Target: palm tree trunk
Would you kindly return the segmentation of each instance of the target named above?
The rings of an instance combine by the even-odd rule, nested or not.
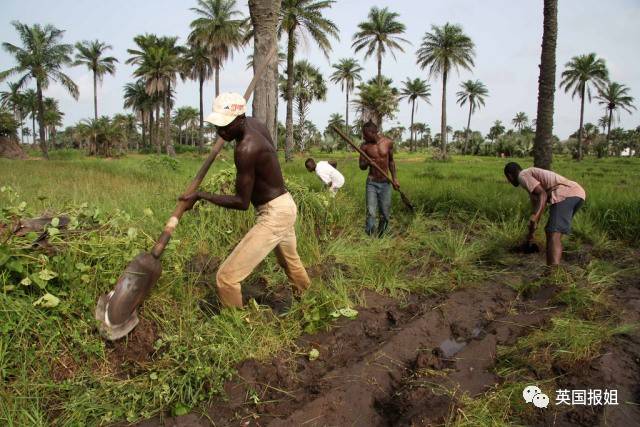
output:
[[[607,134],[606,141],[609,142],[610,140],[611,125],[612,121],[612,117],[613,109],[609,109],[609,116],[607,126]]]
[[[305,132],[306,114],[307,108],[305,102],[302,100],[298,100],[298,114],[299,124],[298,122],[299,130],[298,128],[299,133],[298,137],[299,145],[300,152],[304,152],[306,148],[306,137]]]
[[[217,97],[220,93],[220,85],[219,80],[220,68],[220,64],[218,60],[216,60],[215,65],[215,97]]]
[[[49,158],[45,135],[44,116],[44,107],[42,89],[41,84],[39,79],[36,79],[36,87],[38,107],[38,120],[39,128],[40,146],[43,153],[44,158],[47,159]]]
[[[413,152],[414,150],[414,118],[415,104],[416,100],[414,98],[412,101],[411,117],[410,132],[410,151]]]
[[[203,127],[204,129],[203,120],[203,92],[204,76],[201,74],[199,77],[199,138],[198,142],[199,152],[204,152],[204,144]]]
[[[170,129],[170,105],[169,101],[170,91],[170,87],[168,84],[167,88],[164,98],[164,104],[163,108],[164,112],[164,119],[163,123],[164,131],[164,143],[166,154],[172,157],[175,156],[175,151],[171,140]]]
[[[345,119],[345,130],[347,135],[350,135],[349,122],[349,91],[347,87],[346,94],[346,100]]]
[[[467,154],[468,143],[468,139],[470,131],[470,122],[472,114],[472,110],[473,102],[472,100],[469,100],[469,108],[468,121],[466,130],[465,135],[465,141],[463,151],[463,155]]]
[[[287,67],[287,85],[286,94],[287,100],[286,123],[285,157],[287,162],[292,160],[292,154],[294,145],[293,130],[293,95],[294,77],[295,33],[295,28],[290,28],[288,36]]]
[[[36,116],[34,111],[31,112],[32,120],[32,144],[35,144],[36,138],[35,126],[35,122]]]
[[[250,17],[254,32],[253,68],[254,72],[265,62],[266,58],[272,47],[277,45],[278,41],[277,32],[281,2],[270,0],[248,0]],[[274,144],[277,150],[277,131],[278,125],[277,112],[279,95],[278,80],[278,57],[277,53],[271,60],[262,78],[258,81],[253,95],[252,110],[253,116],[265,124]]]
[[[584,114],[584,104],[585,90],[586,86],[584,83],[581,89],[581,100],[580,119],[580,123],[578,133],[578,161],[582,160],[583,155],[582,138]]]
[[[446,117],[446,94],[447,72],[446,68],[443,73],[442,101],[441,108],[442,109],[441,114],[441,150],[444,157],[447,149],[446,144],[446,136],[447,138],[446,131],[447,126]]]
[[[146,145],[146,129],[145,118],[146,112],[143,110],[141,110],[141,120],[142,140],[142,146],[145,147]]]
[[[20,144],[23,144],[24,143],[23,138],[24,137],[23,130],[23,121],[22,110],[19,109],[18,111],[20,127],[19,130],[19,138]]]
[[[97,121],[98,118],[97,107],[97,77],[95,71],[93,73],[93,79],[94,99],[94,117]]]
[[[378,84],[381,84],[381,76],[382,76],[381,72],[382,56],[381,48],[382,47],[378,46],[377,53],[377,78]]]
[[[536,122],[536,133],[534,143],[534,166],[545,169],[550,169],[553,159],[552,145],[556,68],[556,52],[558,24],[557,19],[557,8],[558,0],[544,0],[542,45],[538,93],[538,100]]]
[[[156,148],[157,154],[161,154],[161,144],[159,136],[160,126],[159,128],[160,120],[160,103],[156,102],[155,122],[154,137],[154,142],[156,146]]]

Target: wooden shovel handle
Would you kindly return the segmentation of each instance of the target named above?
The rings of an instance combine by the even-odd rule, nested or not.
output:
[[[369,163],[372,166],[379,172],[389,180],[389,182],[393,182],[390,176],[380,167],[361,149],[353,143],[347,135],[343,133],[341,129],[334,125],[332,125],[332,129],[351,146],[365,158]],[[412,210],[414,209],[413,205],[408,198],[401,190],[397,190],[400,194],[403,202],[406,206]]]
[[[163,231],[153,248],[151,253],[155,258],[159,258],[163,252],[189,203],[184,201],[179,201],[176,206]],[[223,147],[225,141],[219,136],[207,158],[198,171],[195,177],[183,194],[188,194],[196,191],[199,187],[215,159]],[[252,94],[259,80],[262,76],[273,58],[277,50],[277,44],[275,44],[269,52],[266,59],[256,71],[251,81],[244,94],[244,98],[248,101]]]

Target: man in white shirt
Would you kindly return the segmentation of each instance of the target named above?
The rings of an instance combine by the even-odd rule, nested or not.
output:
[[[340,188],[344,185],[344,176],[336,169],[337,163],[335,162],[319,161],[317,164],[312,158],[308,158],[305,162],[305,166],[309,172],[315,172],[318,177],[328,186],[332,194],[335,195]]]

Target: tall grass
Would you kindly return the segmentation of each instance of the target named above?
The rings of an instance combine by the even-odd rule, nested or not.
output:
[[[61,304],[53,310],[33,306],[32,302],[44,292],[36,286],[17,286],[14,273],[0,267],[0,371],[0,422],[7,425],[88,425],[146,418],[161,410],[195,407],[217,393],[237,362],[248,357],[265,358],[292,343],[302,333],[330,327],[335,310],[358,304],[362,290],[369,289],[399,297],[408,292],[439,293],[474,282],[505,260],[506,250],[522,237],[530,204],[525,192],[507,184],[502,175],[502,159],[459,157],[448,163],[428,162],[418,155],[397,155],[400,184],[419,209],[417,215],[408,215],[395,195],[389,236],[379,240],[364,235],[364,173],[358,169],[355,154],[313,155],[317,158],[334,158],[347,183],[334,200],[327,196],[320,181],[304,169],[302,157],[283,165],[288,187],[299,207],[297,230],[299,251],[306,266],[324,268],[331,273],[325,278],[315,277],[311,290],[295,303],[287,315],[277,316],[267,308],[253,305],[244,311],[224,311],[216,317],[198,308],[201,300],[212,291],[214,277],[208,277],[209,288],[188,270],[196,253],[223,259],[254,222],[254,212],[227,211],[214,206],[203,206],[185,214],[162,260],[164,273],[144,307],[144,317],[157,323],[160,334],[154,359],[129,378],[116,377],[107,357],[108,348],[96,334],[93,313],[96,296],[110,289],[130,258],[153,244],[178,196],[187,185],[203,158],[190,153],[179,156],[176,164],[136,155],[114,160],[78,158],[74,153],[60,153],[59,160],[0,161],[0,186],[10,186],[19,194],[0,192],[0,208],[16,207],[24,200],[21,216],[35,216],[45,212],[78,216],[87,227],[57,243],[65,250],[43,262],[24,245],[20,256],[35,258],[29,268],[42,268],[42,262],[59,274],[45,289],[61,298]],[[560,173],[585,185],[589,199],[575,221],[576,235],[567,246],[585,242],[606,254],[615,253],[619,245],[636,244],[640,236],[639,193],[632,183],[638,181],[638,163],[635,158],[622,165],[613,160],[588,160],[579,164],[560,159],[554,164]],[[560,301],[575,308],[574,315],[582,314],[580,303],[595,300],[610,283],[610,271],[595,265],[583,271],[574,290],[568,286]],[[232,174],[222,172],[232,167],[232,154],[225,150],[206,179],[212,191],[218,190]],[[285,276],[271,255],[252,275],[265,277],[270,286],[285,285]],[[70,360],[74,361],[74,375],[62,381],[53,379],[53,371]],[[551,332],[579,334],[581,342],[594,329],[567,329],[571,324],[557,323]],[[560,341],[557,348],[579,349],[574,342]],[[545,342],[541,337],[527,348],[536,348]],[[12,251],[19,242],[10,240]],[[605,340],[611,335],[595,335]]]

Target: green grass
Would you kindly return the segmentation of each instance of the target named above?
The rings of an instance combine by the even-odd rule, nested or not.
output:
[[[414,216],[406,213],[395,194],[389,237],[375,240],[364,235],[364,173],[358,169],[354,153],[314,154],[315,158],[335,158],[347,183],[336,199],[328,198],[319,180],[303,168],[304,156],[282,166],[299,208],[297,228],[299,250],[306,267],[339,263],[349,269],[335,269],[325,282],[316,277],[310,291],[284,316],[276,316],[268,308],[253,306],[244,311],[225,311],[219,316],[211,316],[199,309],[199,301],[212,290],[197,284],[198,274],[189,271],[192,257],[199,252],[223,259],[253,223],[253,212],[226,211],[210,205],[185,214],[163,258],[163,276],[144,306],[144,318],[155,321],[160,333],[152,363],[139,367],[129,379],[114,375],[105,343],[96,335],[93,311],[97,296],[111,288],[129,260],[138,252],[150,248],[173,207],[204,158],[193,153],[181,154],[175,162],[153,156],[134,155],[112,160],[81,157],[76,151],[52,152],[52,160],[0,161],[0,187],[11,187],[0,193],[2,216],[37,216],[44,212],[77,218],[78,230],[53,242],[63,250],[44,259],[28,247],[31,239],[12,239],[0,246],[0,253],[10,253],[13,269],[0,266],[0,422],[4,425],[88,425],[146,418],[162,410],[196,407],[218,393],[235,363],[248,357],[265,358],[290,345],[304,330],[312,332],[330,327],[336,310],[357,305],[364,288],[402,298],[407,292],[444,293],[461,286],[476,285],[511,267],[515,256],[507,251],[523,237],[530,204],[525,192],[508,184],[502,175],[503,159],[459,156],[446,163],[425,160],[424,155],[397,154],[400,184],[419,210]],[[554,169],[585,186],[589,199],[575,220],[575,235],[566,240],[568,251],[580,251],[584,243],[601,259],[567,272],[557,302],[568,310],[546,330],[531,335],[517,347],[530,350],[536,358],[543,349],[566,363],[592,356],[618,330],[606,314],[608,289],[621,273],[614,264],[615,257],[640,241],[640,191],[632,186],[640,177],[637,159],[585,160],[582,164],[557,158]],[[463,425],[494,418],[496,426],[519,418],[490,394],[467,404],[456,421]],[[226,150],[211,170],[205,186],[214,190],[228,185],[233,155]],[[287,283],[271,255],[252,275],[266,278],[271,287]],[[60,305],[50,309],[32,306],[46,291],[60,298]],[[46,268],[58,276],[26,287],[19,283],[22,277],[36,277]],[[71,362],[75,373],[65,380],[54,380],[53,371]],[[510,396],[510,382],[498,397]]]

